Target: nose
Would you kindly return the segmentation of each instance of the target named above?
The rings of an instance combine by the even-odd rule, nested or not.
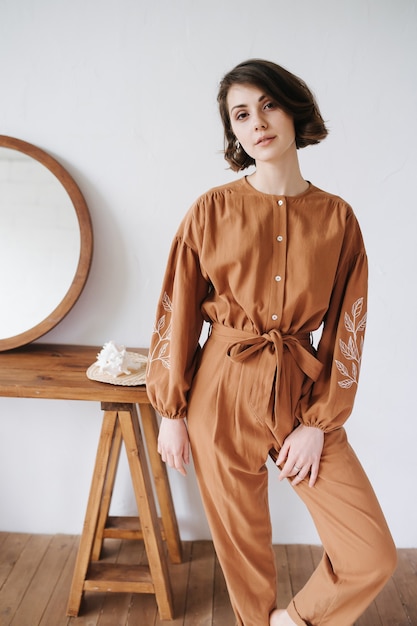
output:
[[[261,114],[256,114],[253,120],[253,122],[255,130],[259,130],[264,129],[268,126],[267,125],[266,121]]]

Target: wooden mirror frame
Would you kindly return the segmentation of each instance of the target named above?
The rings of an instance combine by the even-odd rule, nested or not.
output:
[[[0,146],[18,151],[38,161],[54,175],[66,190],[75,210],[80,230],[80,253],[77,268],[72,282],[64,297],[55,309],[42,321],[33,327],[17,335],[0,340],[0,351],[9,350],[26,344],[39,338],[57,325],[70,311],[79,297],[85,285],[90,269],[93,251],[93,233],[91,219],[86,202],[78,186],[72,177],[60,163],[43,150],[27,142],[8,136],[0,135]]]

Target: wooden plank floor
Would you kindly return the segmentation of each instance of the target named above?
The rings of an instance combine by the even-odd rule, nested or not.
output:
[[[84,597],[79,618],[67,618],[65,613],[79,537],[64,535],[52,536],[6,533],[0,533],[0,626],[160,626],[164,624],[175,626],[235,626],[223,577],[210,541],[184,542],[184,562],[179,565],[169,565],[175,601],[175,619],[170,622],[161,622],[158,617],[154,596],[146,594],[110,594],[87,592]],[[417,626],[417,550],[401,549],[399,553],[399,566],[393,577],[366,613],[356,622],[356,626]],[[293,595],[304,584],[321,556],[321,549],[315,546],[297,545],[276,545],[275,550],[279,577],[278,600],[280,606],[285,606]],[[146,563],[146,557],[142,542],[110,539],[105,541],[104,557],[107,561]]]

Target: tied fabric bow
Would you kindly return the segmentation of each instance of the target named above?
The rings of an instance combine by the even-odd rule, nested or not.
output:
[[[260,353],[260,357],[256,371],[256,378],[253,382],[250,396],[255,414],[262,419],[267,413],[272,390],[275,389],[274,418],[277,423],[277,412],[280,395],[280,389],[284,349],[288,350],[297,365],[310,380],[316,381],[322,369],[322,365],[304,345],[310,346],[310,333],[301,332],[284,336],[277,328],[261,335],[253,335],[249,333],[224,327],[220,329],[215,326],[214,331],[235,341],[228,347],[227,355],[236,363],[244,362],[255,354]]]

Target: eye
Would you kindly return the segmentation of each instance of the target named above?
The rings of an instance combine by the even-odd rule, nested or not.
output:
[[[267,110],[276,109],[277,107],[276,103],[273,101],[269,101],[265,103],[264,108],[265,109]]]
[[[239,111],[235,116],[235,118],[237,121],[241,121],[247,117],[247,112],[245,111]]]

